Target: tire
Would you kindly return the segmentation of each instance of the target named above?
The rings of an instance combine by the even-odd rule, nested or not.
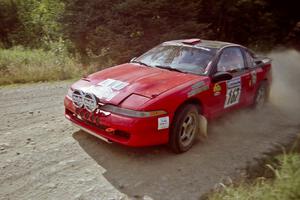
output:
[[[169,139],[169,145],[173,152],[178,153],[182,153],[188,151],[192,146],[196,138],[199,129],[200,123],[198,107],[194,105],[190,104],[189,104],[182,106],[175,114],[173,122],[171,127]]]
[[[253,107],[256,109],[262,109],[268,100],[269,96],[269,87],[267,82],[265,81],[264,81],[257,90],[254,98]]]

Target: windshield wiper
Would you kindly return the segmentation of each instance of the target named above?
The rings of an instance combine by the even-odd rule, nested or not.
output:
[[[155,65],[155,67],[163,69],[167,69],[167,70],[179,72],[183,73],[187,73],[176,68],[173,68],[169,66],[157,65]]]
[[[141,65],[143,65],[149,67],[151,66],[143,62],[135,60],[134,60],[130,62],[133,63],[137,63]]]

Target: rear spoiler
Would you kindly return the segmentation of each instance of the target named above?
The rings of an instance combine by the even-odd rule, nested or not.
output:
[[[255,64],[260,67],[266,65],[267,64],[271,64],[272,61],[273,60],[267,57],[256,57],[254,60]]]

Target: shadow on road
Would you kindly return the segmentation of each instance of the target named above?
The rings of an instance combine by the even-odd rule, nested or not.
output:
[[[103,175],[118,189],[131,197],[140,198],[144,195],[148,195],[156,199],[199,199],[200,196],[214,187],[218,183],[229,177],[234,177],[239,175],[239,169],[245,168],[249,162],[254,162],[255,158],[262,156],[262,153],[270,150],[275,143],[281,143],[286,141],[297,133],[298,128],[294,122],[286,119],[280,112],[276,112],[269,109],[259,113],[247,110],[230,115],[220,119],[210,124],[209,131],[209,137],[203,142],[197,142],[190,151],[183,154],[173,154],[166,146],[161,146],[142,148],[131,148],[116,144],[108,144],[82,131],[75,132],[73,136],[79,143],[83,150],[99,164],[108,171]]]

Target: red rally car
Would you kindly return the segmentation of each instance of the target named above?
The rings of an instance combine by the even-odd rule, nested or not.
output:
[[[197,135],[206,136],[207,121],[226,113],[247,106],[262,107],[268,96],[269,86],[271,82],[271,59],[258,57],[250,50],[240,45],[230,43],[197,39],[185,39],[165,42],[155,47],[137,58],[133,59],[128,63],[105,69],[90,75],[78,81],[71,86],[64,100],[66,118],[83,130],[107,142],[114,142],[130,146],[145,146],[163,144],[168,144],[175,153],[185,152],[192,147]]]

